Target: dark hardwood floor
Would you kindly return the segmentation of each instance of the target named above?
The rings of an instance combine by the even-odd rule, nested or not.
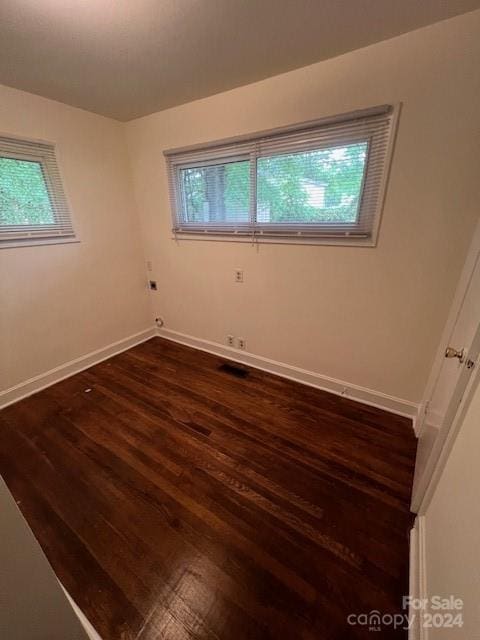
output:
[[[400,613],[402,595],[408,593],[408,534],[412,521],[409,506],[416,442],[409,420],[253,369],[242,379],[219,369],[223,359],[160,339],[155,338],[3,410],[0,414],[0,471],[64,586],[105,640],[257,639],[294,640],[406,637],[406,632],[369,631],[368,627],[348,625],[347,615],[372,611]]]

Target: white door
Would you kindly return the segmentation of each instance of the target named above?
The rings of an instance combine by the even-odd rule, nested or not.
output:
[[[477,361],[480,349],[480,249],[477,247],[470,259],[468,268],[469,272],[462,294],[462,299],[449,330],[441,347],[443,358],[439,367],[424,410],[424,417],[418,444],[412,503],[412,510],[417,511],[427,488],[458,408],[470,380],[474,367],[480,365]]]

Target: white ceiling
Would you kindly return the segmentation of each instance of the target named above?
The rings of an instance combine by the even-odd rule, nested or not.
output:
[[[127,120],[252,82],[349,51],[479,7],[480,0],[0,0],[0,83],[18,88],[121,120]]]

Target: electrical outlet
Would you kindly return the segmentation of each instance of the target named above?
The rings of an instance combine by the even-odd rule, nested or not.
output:
[[[157,282],[153,280],[149,280],[149,286],[150,290],[157,291]]]
[[[244,280],[244,273],[242,269],[236,269],[235,272],[235,282],[240,283],[242,283]]]
[[[238,338],[237,341],[237,345],[239,349],[244,350],[246,349],[246,340],[243,338]]]
[[[227,340],[226,338],[227,345],[233,347],[234,345],[234,340],[235,340],[233,335],[227,335]]]

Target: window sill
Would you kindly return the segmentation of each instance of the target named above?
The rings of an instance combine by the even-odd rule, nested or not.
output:
[[[290,235],[292,236],[244,235],[209,233],[198,233],[178,232],[170,237],[176,242],[187,241],[228,242],[243,243],[253,245],[261,244],[296,245],[323,245],[353,247],[376,247],[376,238],[370,237],[353,237],[303,236]]]
[[[38,238],[30,237],[32,238],[18,239],[0,239],[0,249],[6,249],[37,246],[44,245],[51,245],[75,243],[80,243],[80,239],[77,237],[67,237],[45,238]]]

